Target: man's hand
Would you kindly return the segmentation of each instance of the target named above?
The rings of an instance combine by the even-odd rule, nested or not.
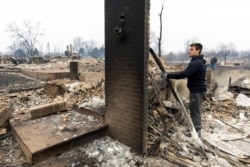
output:
[[[168,77],[167,78],[167,73],[161,73],[162,78],[167,79]]]

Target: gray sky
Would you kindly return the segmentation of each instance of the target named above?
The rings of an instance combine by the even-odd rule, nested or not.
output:
[[[163,52],[167,52],[172,51],[176,52],[184,50],[184,41],[191,39],[195,39],[199,42],[203,43],[205,49],[215,49],[218,45],[222,43],[226,44],[233,43],[236,49],[241,50],[250,50],[250,19],[248,18],[250,15],[250,0],[165,0],[163,19],[163,37],[164,43],[163,48]],[[4,52],[8,46],[12,44],[9,34],[5,32],[7,24],[15,22],[20,25],[25,19],[34,23],[40,22],[45,31],[44,36],[40,38],[43,51],[47,50],[45,45],[49,42],[52,49],[55,48],[66,49],[66,45],[72,43],[73,38],[80,36],[87,40],[96,40],[100,46],[104,43],[104,0],[0,0],[0,51]],[[163,0],[151,0],[150,23],[151,30],[158,35],[159,27],[159,14]]]

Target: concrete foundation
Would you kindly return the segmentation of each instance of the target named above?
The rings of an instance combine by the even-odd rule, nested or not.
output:
[[[229,84],[229,80],[231,77],[231,83],[232,83],[241,78],[245,76],[250,76],[250,70],[210,70],[212,71],[207,71],[207,84],[212,84],[217,83],[219,87],[220,86],[228,86]]]
[[[23,74],[40,80],[51,80],[60,79],[69,78],[70,74],[70,71],[68,70],[58,70],[42,71],[28,71],[24,70],[20,72]]]

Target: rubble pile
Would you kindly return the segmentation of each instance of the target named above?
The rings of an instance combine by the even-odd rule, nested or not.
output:
[[[163,106],[150,106],[148,120],[148,136],[147,155],[157,155],[175,164],[191,166],[245,166],[250,165],[250,153],[248,148],[250,147],[250,123],[249,108],[243,108],[239,109],[236,105],[235,99],[231,99],[222,101],[213,101],[208,98],[202,107],[203,115],[202,120],[203,118],[202,140],[205,147],[205,151],[208,158],[204,157],[203,153],[197,147],[196,141],[192,137],[188,137],[185,135],[187,131],[187,127],[183,121],[180,125],[178,114],[178,110],[173,103],[170,107],[165,105]]]
[[[1,146],[0,155],[0,166],[3,167],[15,167],[13,166],[20,167],[31,167],[30,163],[28,162],[26,157],[24,155],[19,144],[18,143],[15,139],[11,132],[8,132],[7,134],[0,136],[0,148]]]
[[[104,80],[102,80],[102,81],[96,84],[97,85],[87,84],[83,82],[77,82],[67,85],[69,91],[66,92],[64,96],[64,100],[73,105],[74,104],[80,105],[81,104],[84,102],[88,101],[94,97],[100,97],[100,99],[104,99]]]
[[[200,150],[195,146],[193,138],[185,136],[187,130],[187,126],[178,123],[177,110],[174,105],[170,108],[162,107],[161,106],[153,107],[149,110],[148,125],[148,155],[158,155],[167,160],[179,165],[188,163],[192,166],[210,166],[214,165],[227,166],[233,166],[237,165],[244,166],[249,164],[250,153],[248,149],[250,145],[249,108],[236,108],[235,101],[234,99],[213,102],[208,98],[202,107],[203,114],[203,118],[202,140],[205,145],[208,158],[208,160],[206,160]],[[179,158],[179,161],[175,160]]]
[[[248,99],[239,94],[230,94],[230,96],[221,96],[227,89],[220,90],[218,94],[208,92],[207,99],[202,106],[202,117],[203,121],[202,138],[202,142],[206,156],[197,145],[197,141],[192,137],[188,137],[185,135],[188,130],[185,122],[185,118],[180,117],[179,107],[175,101],[168,101],[166,95],[166,84],[161,78],[160,71],[154,62],[155,61],[149,60],[149,83],[148,87],[151,91],[152,96],[148,100],[149,104],[148,109],[148,130],[147,151],[145,156],[139,155],[135,153],[128,147],[109,137],[100,138],[88,144],[51,158],[36,165],[37,167],[56,166],[61,166],[66,164],[70,167],[81,166],[108,166],[112,167],[121,166],[143,166],[147,167],[168,166],[172,167],[177,166],[250,166],[250,153],[249,149],[250,143],[250,108],[242,99],[248,101]],[[10,121],[16,123],[21,123],[30,119],[30,110],[32,107],[50,103],[63,101],[67,103],[67,108],[72,109],[75,104],[77,107],[92,108],[99,108],[105,105],[104,86],[104,79],[96,84],[91,84],[83,82],[62,82],[61,86],[64,88],[63,93],[53,96],[45,92],[45,87],[30,90],[15,92],[7,92],[5,91],[0,94],[0,108],[1,112],[7,106],[12,106],[14,110],[11,117]],[[0,128],[0,166],[32,166],[28,162],[7,126]],[[20,65],[20,68],[37,70],[55,68],[68,68],[68,60],[66,60],[59,64],[57,60],[52,61],[50,65],[32,66]],[[82,122],[76,121],[76,126],[67,126],[67,124],[58,124],[56,127],[58,131],[76,130]],[[97,64],[101,61],[92,59],[83,60],[83,65],[89,68],[94,67],[91,71],[97,67],[91,63]],[[167,71],[178,71],[186,68],[182,65],[168,66],[165,61],[163,64]],[[64,112],[60,118],[62,122],[72,118],[73,114],[69,112]],[[93,121],[97,121],[92,117],[83,115],[83,117]],[[188,101],[185,101],[185,105],[188,105]],[[75,120],[71,120],[73,124]],[[45,85],[49,82],[43,84]]]
[[[83,104],[90,100],[97,100],[97,98],[104,97],[104,81],[95,86],[80,82],[65,85],[66,91],[64,95],[55,97],[45,94],[43,88],[36,89],[32,90],[9,93],[7,92],[1,93],[0,100],[1,102],[0,109],[3,110],[11,104],[14,110],[11,117],[9,121],[14,124],[19,124],[31,119],[30,110],[33,107],[55,102],[65,101],[71,106],[78,103]],[[8,126],[0,127],[0,144],[1,148],[0,155],[0,166],[31,166],[31,164],[27,162],[26,158],[23,154],[19,145],[15,140]],[[67,126],[67,124],[61,124],[57,126],[58,131],[67,130],[71,130],[78,127],[80,125],[74,126]],[[61,116],[63,121],[72,118],[72,114],[67,112]],[[96,121],[94,117],[83,115],[89,119]],[[84,161],[90,159],[87,157],[78,157]],[[77,123],[79,123],[76,118],[72,123]],[[73,166],[75,163],[73,160],[72,162]],[[99,101],[103,101],[103,99],[99,99]],[[72,150],[74,152],[78,152],[73,150]]]
[[[94,72],[92,71],[97,72],[104,71],[104,60],[99,58],[84,58],[86,59],[82,59],[78,60],[79,64],[80,67],[78,69],[82,71]]]
[[[158,157],[144,157],[134,152],[128,147],[121,143],[109,137],[103,137],[105,138],[98,139],[84,146],[73,149],[72,150],[42,162],[36,165],[37,167],[58,166],[65,165],[70,166],[108,166],[112,167],[121,166],[143,166],[147,167],[152,166],[163,166],[167,164],[167,166],[176,166]],[[43,93],[43,88],[31,91],[24,91],[17,93],[6,94],[0,98],[7,103],[11,101],[15,110],[10,121],[16,121],[17,123],[21,123],[27,120],[29,116],[29,108],[37,105],[46,104],[53,101],[58,101],[64,98],[59,96],[55,98],[49,96]],[[8,129],[8,134],[3,135],[0,139],[1,152],[0,153],[0,166],[24,166],[30,167],[31,165],[23,154],[19,145],[15,140]],[[104,100],[96,96],[98,94],[94,94],[90,96],[89,101],[85,99],[78,104],[85,107],[103,105]],[[76,93],[87,87],[83,82],[81,87],[81,82],[67,85],[68,90],[65,94],[66,97],[70,97],[69,93]],[[83,123],[76,120],[77,126],[69,126],[66,124],[58,124],[58,121],[53,119],[52,122],[55,122],[55,126],[58,130],[58,132],[67,130],[73,130]],[[75,124],[71,112],[65,112],[59,119],[64,122],[65,119],[71,119],[72,124]],[[93,121],[98,121],[90,116],[83,115],[80,117],[85,117]],[[103,91],[103,82],[100,86]],[[88,87],[91,93],[91,87]]]
[[[13,119],[11,121],[21,122],[30,119],[30,108],[37,106],[55,102],[65,101],[67,103],[67,107],[70,109],[71,108],[75,105],[79,105],[90,100],[94,97],[99,97],[100,99],[104,99],[104,81],[101,82],[94,86],[83,82],[75,82],[71,84],[69,84],[65,86],[66,92],[62,95],[61,95],[54,97],[50,95],[44,93],[44,89],[43,88],[35,89],[36,90],[21,91],[17,93],[8,93],[6,92],[1,94],[0,99],[3,108],[6,105],[13,104],[14,111],[12,115]]]
[[[64,57],[66,58],[54,59],[49,59],[49,62],[48,63],[40,64],[41,65],[35,64],[20,64],[15,67],[16,68],[20,69],[21,70],[33,70],[31,71],[43,70],[60,69],[69,69],[69,63],[73,60],[68,58]]]
[[[8,67],[10,67],[21,70],[30,70],[35,71],[46,70],[65,69],[69,69],[69,65],[72,60],[71,58],[64,57],[60,57],[62,58],[48,59],[46,63],[40,64],[31,63],[27,64],[19,64],[15,66],[13,65],[8,65]],[[97,71],[104,70],[104,60],[102,59],[89,57],[87,58],[77,60],[73,60],[79,62],[80,66],[79,70],[80,69],[84,69],[86,71]]]
[[[203,113],[202,115],[203,123],[202,136],[201,140],[205,150],[202,150],[196,140],[191,136],[187,135],[189,130],[185,120],[180,113],[180,109],[176,101],[168,101],[166,97],[162,92],[163,87],[160,87],[160,84],[154,84],[161,80],[160,71],[152,61],[149,65],[150,74],[151,78],[149,78],[149,86],[154,87],[155,96],[152,97],[157,100],[149,99],[148,128],[147,155],[156,155],[173,163],[182,166],[250,166],[250,155],[248,149],[250,145],[250,136],[249,119],[250,107],[243,107],[248,103],[248,99],[244,98],[243,105],[236,100],[238,99],[242,99],[242,95],[234,94],[228,91],[228,87],[217,87],[217,89],[209,88],[212,92],[209,91],[207,95],[207,100],[203,103],[202,108]],[[183,69],[179,69],[174,68],[176,72]],[[188,101],[185,101],[185,106],[188,106]],[[165,71],[171,71],[170,66],[167,70]]]
[[[94,141],[86,145],[82,146],[53,158],[51,158],[36,165],[36,167],[45,167],[49,165],[52,166],[59,166],[62,164],[67,164],[68,167],[81,166],[101,167],[105,166],[112,167],[139,167],[137,166],[146,167],[152,167],[150,166],[159,167],[165,166],[172,167],[176,167],[176,166],[159,157],[147,157],[138,154],[134,152],[127,146],[107,136],[102,138],[94,140]]]

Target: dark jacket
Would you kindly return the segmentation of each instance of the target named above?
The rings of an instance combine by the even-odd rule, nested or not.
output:
[[[216,64],[217,62],[217,58],[215,57],[213,57],[210,61],[211,64]]]
[[[170,73],[166,76],[171,79],[180,79],[187,78],[187,86],[191,92],[198,93],[206,92],[206,65],[206,61],[207,60],[203,59],[203,55],[199,55],[199,56],[192,58],[188,66],[185,70],[181,72],[171,73]]]

